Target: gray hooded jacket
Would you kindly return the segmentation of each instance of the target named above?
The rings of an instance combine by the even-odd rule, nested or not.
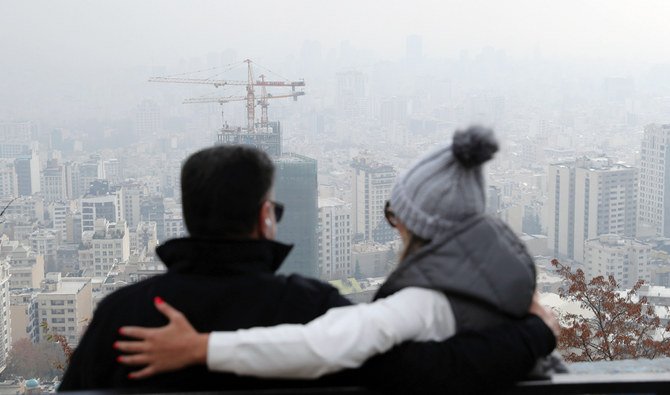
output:
[[[523,244],[513,232],[500,220],[487,215],[475,215],[446,231],[436,234],[430,242],[405,258],[388,278],[386,282],[379,290],[375,298],[385,297],[407,287],[422,287],[444,292],[453,308],[458,331],[487,327],[512,318],[520,318],[527,314],[535,290],[536,276],[534,263]]]

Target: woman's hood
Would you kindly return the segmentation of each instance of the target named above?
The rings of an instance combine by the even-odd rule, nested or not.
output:
[[[380,289],[376,297],[385,297],[403,288],[412,286],[428,288],[475,301],[507,316],[522,317],[527,313],[536,285],[535,265],[522,242],[507,225],[500,220],[486,215],[480,215],[469,219],[448,230],[435,235],[431,242],[406,258],[390,276]]]

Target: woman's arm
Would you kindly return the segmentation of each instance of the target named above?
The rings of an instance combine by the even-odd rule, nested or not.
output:
[[[202,349],[203,341],[208,341],[207,354],[207,365],[212,370],[264,377],[299,378],[304,379],[315,378],[347,368],[357,368],[373,355],[382,353],[407,340],[425,341],[446,339],[455,333],[456,327],[452,309],[447,299],[441,292],[415,287],[402,290],[388,297],[369,304],[362,304],[331,309],[327,313],[305,325],[286,324],[268,328],[255,328],[233,332],[213,332],[208,339],[202,336],[191,338],[199,343],[198,347],[183,348],[180,353],[173,343],[188,340],[190,336],[184,337],[184,327],[178,333],[182,340],[172,338],[160,329],[147,329],[137,332],[138,328],[122,328],[124,335],[144,339],[131,347],[127,347],[134,342],[117,342],[117,347],[123,351],[140,352],[136,355],[123,357],[122,362],[132,364],[149,364],[135,377],[146,377],[142,372],[148,368],[151,374],[182,367],[202,360],[202,352],[193,353],[193,349]],[[158,361],[163,358],[175,359],[179,366],[172,369],[161,369],[163,362]],[[156,350],[162,348],[171,348],[174,353],[169,356]],[[186,364],[179,363],[180,358],[189,359]],[[153,345],[138,346],[148,341]]]

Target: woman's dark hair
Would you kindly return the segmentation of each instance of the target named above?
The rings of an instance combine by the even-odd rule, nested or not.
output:
[[[405,247],[399,258],[399,262],[403,262],[407,257],[415,252],[424,246],[430,243],[430,240],[424,239],[414,234],[408,230],[410,234],[410,239],[408,243]]]
[[[230,237],[243,237],[249,235],[255,229],[260,207],[272,187],[274,172],[274,165],[266,153],[249,146],[225,146],[221,145],[202,150],[190,156],[183,165],[181,173],[182,206],[185,224],[191,236],[207,238]]]

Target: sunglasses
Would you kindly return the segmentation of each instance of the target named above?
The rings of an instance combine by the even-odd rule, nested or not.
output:
[[[273,206],[276,224],[280,222],[284,212],[285,207],[282,203],[270,200],[269,201]]]
[[[387,221],[390,226],[394,228],[397,226],[397,221],[395,213],[391,210],[390,205],[390,201],[387,200],[384,207],[384,214]]]

